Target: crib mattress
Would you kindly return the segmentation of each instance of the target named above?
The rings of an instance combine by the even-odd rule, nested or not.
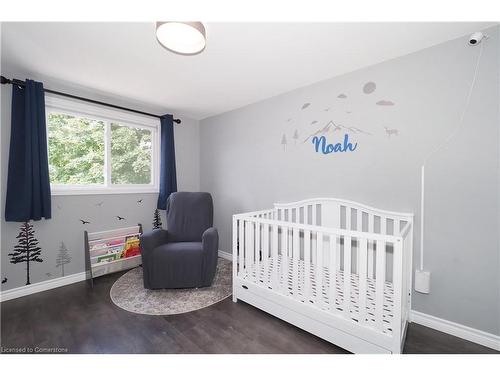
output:
[[[340,270],[331,270],[327,267],[322,267],[322,289],[320,294],[315,277],[314,267],[310,267],[310,282],[309,290],[306,297],[304,277],[305,265],[303,260],[298,260],[298,278],[297,283],[298,289],[297,296],[293,296],[293,276],[294,270],[293,259],[279,255],[276,264],[271,257],[266,268],[263,262],[254,263],[238,275],[247,281],[272,288],[272,279],[275,267],[278,269],[279,293],[296,299],[304,303],[311,304],[318,308],[358,322],[360,318],[358,301],[359,291],[359,278],[357,274],[351,274],[350,281],[350,301],[348,314],[344,310],[344,272]],[[385,282],[384,286],[383,309],[383,323],[382,331],[389,334],[392,330],[391,326],[394,318],[393,312],[394,306],[394,290],[391,282]],[[375,325],[375,279],[367,278],[366,288],[367,292],[365,320],[364,325]],[[336,288],[335,302],[330,300],[330,287]],[[332,302],[335,307],[331,308]]]

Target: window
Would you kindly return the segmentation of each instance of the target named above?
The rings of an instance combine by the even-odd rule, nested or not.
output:
[[[46,96],[49,169],[52,194],[78,194],[136,192],[158,192],[159,121],[97,106]]]

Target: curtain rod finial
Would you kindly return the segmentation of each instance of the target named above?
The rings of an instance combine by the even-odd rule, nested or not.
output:
[[[2,75],[0,77],[0,83],[3,84],[7,84],[12,82],[10,81],[12,80],[8,79]]]
[[[174,122],[178,124],[182,123],[181,122],[181,120],[179,119],[173,119],[173,123]]]

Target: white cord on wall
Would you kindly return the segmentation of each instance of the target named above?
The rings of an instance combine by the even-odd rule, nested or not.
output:
[[[455,129],[455,131],[431,152],[425,157],[421,169],[421,217],[420,250],[420,264],[419,268],[422,272],[424,268],[424,235],[425,193],[425,166],[430,157],[439,151],[451,141],[461,131],[464,126],[464,121],[465,115],[470,104],[472,94],[476,81],[481,58],[483,50],[484,43],[481,43],[475,67],[473,78],[466,99],[465,105],[461,114],[458,125]]]

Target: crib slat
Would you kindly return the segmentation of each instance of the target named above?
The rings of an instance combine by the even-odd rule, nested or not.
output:
[[[350,302],[351,290],[351,236],[344,236],[344,269],[343,273],[344,277],[344,301],[343,305],[344,313],[347,317],[350,317],[350,306],[351,300]]]
[[[269,269],[269,224],[264,224],[263,227],[263,241],[262,258],[264,270],[264,280],[265,284],[267,284],[267,280],[266,276]]]
[[[255,237],[255,231],[256,223],[251,222],[249,227],[250,239],[250,258],[251,266],[254,270],[255,271],[255,255],[256,249],[255,251],[256,246]],[[255,272],[251,274],[255,277]]]
[[[288,228],[283,226],[281,229],[282,231],[282,235],[281,258],[281,273],[282,283],[281,287],[284,292],[288,294],[288,268],[289,264],[288,259]]]
[[[316,264],[317,245],[317,241],[314,235],[313,234],[312,241],[312,246],[311,259],[313,264]],[[312,207],[311,212],[311,225],[316,225],[317,213],[317,209],[316,204],[312,204],[311,207]]]
[[[299,241],[299,229],[293,227],[293,246],[292,250],[293,274],[292,290],[294,298],[298,299],[299,297],[298,277],[299,269],[298,271],[300,254]]]
[[[330,309],[332,312],[336,312],[336,301],[337,293],[336,286],[337,264],[338,260],[337,255],[337,239],[336,235],[331,234],[329,239],[330,245],[330,252],[329,250],[330,255],[329,274],[330,279],[329,292],[329,297]]]
[[[311,275],[311,232],[307,230],[304,233],[304,289],[303,293],[306,304],[311,299],[310,295],[311,281],[310,279]]]
[[[278,232],[278,225],[274,224],[272,228],[272,241],[271,248],[273,261],[272,278],[272,287],[275,291],[279,289],[279,282],[278,255],[278,242],[279,244],[278,237],[279,233]]]
[[[287,254],[288,258],[292,258],[292,254],[293,236],[292,229],[288,227],[287,251]],[[287,217],[287,222],[292,223],[293,221],[293,209],[288,209],[287,212],[288,212]],[[290,264],[291,259],[287,259],[288,262],[289,260],[289,265],[291,266],[294,264]]]
[[[245,221],[243,220],[239,220],[239,235],[238,239],[239,251],[239,272],[240,276],[244,276],[245,270],[245,246],[244,233]]]
[[[254,257],[256,266],[256,280],[259,281],[260,279],[260,266],[261,246],[261,241],[260,228],[261,224],[259,223],[255,223],[255,253]]]
[[[254,276],[252,271],[253,267],[254,240],[253,233],[253,228],[254,222],[247,222],[245,226],[245,235],[246,243],[245,248],[246,264],[245,268],[248,275],[252,280]]]
[[[362,212],[359,208],[355,211],[357,211],[356,226],[356,230],[360,232],[362,232]],[[359,276],[360,264],[360,239],[358,239],[357,244],[357,249],[356,268],[356,272]]]
[[[385,241],[377,240],[376,243],[376,289],[375,298],[376,302],[375,309],[375,322],[378,329],[382,330],[383,326],[383,322],[382,321],[383,317],[384,287],[385,282],[386,260]]]
[[[374,242],[373,240],[368,242],[368,258],[367,263],[368,271],[368,278],[373,279],[374,277]],[[374,233],[374,220],[375,216],[372,214],[368,214],[368,232],[373,233]]]
[[[403,288],[403,244],[399,238],[394,244],[394,266],[393,270],[394,304],[392,326],[392,332],[396,337],[400,337],[402,328],[402,313],[406,307],[402,303],[404,299],[402,294],[407,292]]]
[[[342,265],[341,264],[341,252],[342,250],[340,244],[340,235],[338,238],[336,235],[336,241],[338,241],[336,244],[336,258],[337,260],[336,265],[336,269],[338,273],[340,273]]]
[[[367,295],[366,291],[367,279],[367,255],[368,247],[367,249],[368,239],[360,239],[359,264],[360,267],[358,272],[359,278],[359,299],[358,303],[359,309],[359,323],[364,324],[366,320],[366,299]]]
[[[353,229],[351,227],[352,224],[351,219],[351,208],[347,206],[346,207],[346,216],[345,229],[349,230]]]
[[[400,232],[400,220],[399,220],[395,218],[393,220],[393,235],[395,236],[399,236]],[[393,254],[392,261],[393,262],[392,266],[393,274],[393,279],[394,281],[395,274],[395,270],[397,266],[397,259],[395,255],[396,248],[394,246],[393,250]]]
[[[317,232],[317,252],[316,275],[316,302],[320,307],[323,306],[323,295],[322,290],[323,292],[323,233]]]
[[[305,205],[304,208],[304,224],[308,225],[309,223],[309,205]]]

